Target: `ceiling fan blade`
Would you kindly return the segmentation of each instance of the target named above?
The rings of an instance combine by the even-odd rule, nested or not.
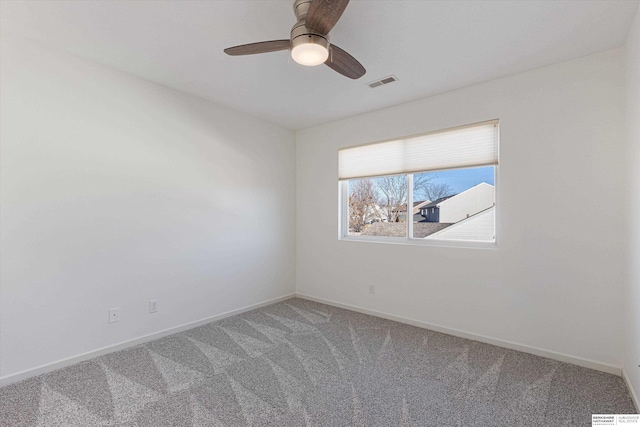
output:
[[[335,25],[343,13],[349,2],[349,0],[312,0],[308,10],[305,22],[305,26],[316,30],[325,35],[328,34]]]
[[[291,43],[289,39],[284,39],[282,40],[276,40],[253,43],[236,46],[224,49],[225,53],[232,56],[247,55],[264,53],[277,51],[291,49]]]
[[[329,57],[325,63],[329,67],[341,74],[352,79],[357,79],[364,75],[366,72],[365,68],[351,55],[342,49],[335,45],[331,44]]]

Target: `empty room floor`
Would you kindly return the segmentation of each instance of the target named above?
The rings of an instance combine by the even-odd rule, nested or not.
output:
[[[591,426],[591,413],[636,413],[629,392],[620,377],[581,367],[296,298],[218,321],[17,383],[0,389],[0,422],[5,426],[398,426]]]

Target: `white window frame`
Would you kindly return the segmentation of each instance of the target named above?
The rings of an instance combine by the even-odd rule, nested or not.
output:
[[[407,176],[407,217],[406,219],[407,231],[406,237],[371,236],[350,236],[348,233],[349,183],[348,179],[338,181],[338,193],[339,197],[338,210],[338,239],[342,241],[375,243],[407,244],[411,245],[437,247],[469,248],[488,249],[498,249],[499,238],[497,227],[500,213],[499,168],[500,161],[494,167],[495,214],[494,219],[494,234],[494,241],[440,240],[410,237],[413,236],[413,214],[409,215],[409,206],[413,207],[413,177],[415,173],[402,174]],[[498,147],[498,158],[499,156],[500,139],[499,122],[495,125],[499,127],[496,135]],[[462,168],[451,168],[446,170],[464,169]],[[375,178],[378,176],[372,176],[369,178]]]

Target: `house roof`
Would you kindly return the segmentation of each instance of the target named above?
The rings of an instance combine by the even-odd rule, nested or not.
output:
[[[406,223],[388,223],[378,222],[367,226],[360,235],[367,236],[401,237],[406,237],[407,227]],[[428,223],[414,223],[413,227],[414,231],[414,237],[421,238],[428,236],[450,226],[452,224],[444,223]]]
[[[425,203],[430,202],[427,200],[425,201],[423,201],[413,202],[413,207],[415,208]],[[400,204],[399,211],[406,211],[406,203],[401,205]]]
[[[406,232],[407,228],[406,223],[386,222],[377,222],[368,226],[362,231],[361,235],[366,236],[373,236],[396,237],[406,237]]]
[[[449,199],[453,198],[454,196],[458,196],[474,190],[475,189],[482,187],[489,187],[493,188],[494,186],[485,182],[482,182],[461,192],[452,196],[447,197],[440,201],[435,201],[439,203],[445,202]]]
[[[453,224],[447,223],[420,222],[418,223],[414,223],[413,228],[413,234],[415,238],[423,238],[430,235],[440,231],[452,225]]]
[[[456,195],[449,195],[451,196],[447,196],[439,198],[432,202],[422,207],[423,208],[437,207],[438,204]]]
[[[459,193],[448,196],[443,197],[436,200],[422,207],[423,208],[438,207],[438,205],[456,196],[463,194],[472,190],[476,188],[484,186],[492,187],[494,186],[485,182],[482,182],[478,184],[463,191]]]

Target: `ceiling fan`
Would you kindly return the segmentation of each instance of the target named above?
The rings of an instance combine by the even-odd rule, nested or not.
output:
[[[313,66],[324,64],[341,74],[354,80],[365,74],[366,70],[355,58],[339,47],[329,42],[329,33],[341,16],[350,0],[295,0],[293,7],[297,20],[290,33],[290,39],[275,40],[246,44],[228,48],[223,51],[232,56],[247,55],[286,50],[291,50],[291,56],[293,60],[302,65]]]

